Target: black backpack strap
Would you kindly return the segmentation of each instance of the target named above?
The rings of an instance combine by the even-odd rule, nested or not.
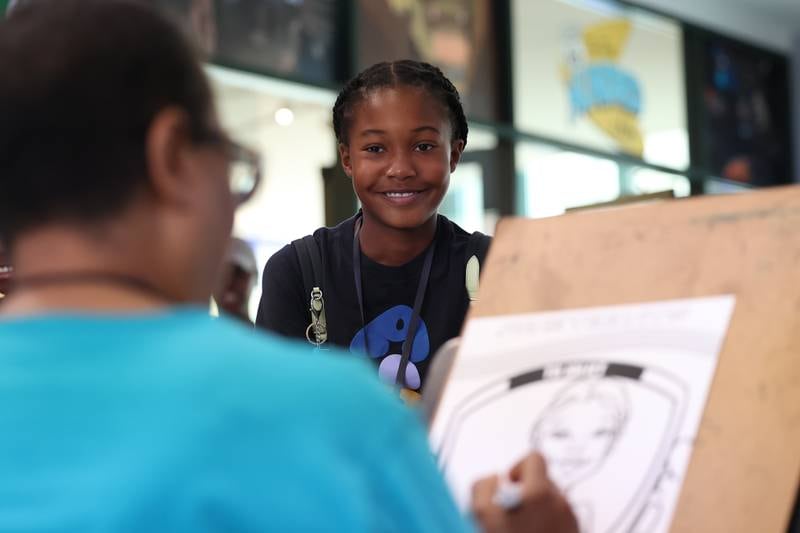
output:
[[[314,274],[314,282],[320,289],[324,290],[325,286],[325,273],[320,249],[315,238],[311,235],[307,235],[301,239],[304,242],[312,264],[312,270]]]
[[[492,240],[490,236],[484,234],[476,231],[469,236],[465,256],[465,285],[470,301],[476,301],[478,297],[480,271],[485,259]]]
[[[302,275],[304,292],[306,294],[310,294],[311,289],[315,286],[315,280],[316,278],[307,243],[304,237],[291,242],[298,259]]]
[[[292,242],[299,261],[305,293],[309,296],[309,303],[310,323],[306,331],[306,338],[318,347],[327,340],[327,324],[324,299],[324,283],[325,279],[321,253],[318,245],[312,234]]]

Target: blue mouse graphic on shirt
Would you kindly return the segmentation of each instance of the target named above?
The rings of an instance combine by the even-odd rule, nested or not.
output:
[[[402,347],[407,335],[413,311],[411,307],[404,305],[397,305],[383,312],[355,334],[350,344],[350,351],[354,353],[365,353],[374,359],[381,359],[379,374],[382,380],[390,384],[394,384],[396,375],[402,356]],[[421,385],[421,379],[419,371],[415,364],[425,360],[429,356],[430,346],[428,328],[421,318],[413,341],[409,361],[406,370],[406,384],[409,389],[419,389]]]

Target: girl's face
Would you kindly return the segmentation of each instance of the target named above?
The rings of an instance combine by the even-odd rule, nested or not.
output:
[[[365,215],[388,227],[396,229],[414,229],[422,226],[434,216],[448,188],[450,173],[454,171],[464,148],[463,140],[451,141],[451,125],[445,105],[423,88],[401,86],[373,90],[354,106],[349,135],[349,144],[339,146],[344,169],[353,180],[354,189],[362,204]]]
[[[559,487],[565,488],[591,473],[602,464],[617,436],[619,430],[617,421],[608,408],[598,403],[573,402],[560,408],[543,420],[538,432],[534,437],[534,447],[538,449],[547,460],[549,473]]]

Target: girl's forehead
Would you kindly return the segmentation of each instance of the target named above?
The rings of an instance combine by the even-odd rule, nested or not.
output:
[[[372,87],[366,88],[363,92],[363,100],[407,99],[429,98],[432,97],[431,92],[426,88],[421,86],[401,84],[392,85]]]

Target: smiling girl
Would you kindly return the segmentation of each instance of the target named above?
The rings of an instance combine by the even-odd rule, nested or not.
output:
[[[420,389],[432,356],[445,341],[459,335],[469,304],[467,264],[483,261],[491,238],[479,233],[469,234],[437,212],[467,142],[468,126],[457,90],[439,69],[429,64],[406,60],[377,64],[365,70],[344,87],[333,108],[333,121],[343,168],[351,180],[363,208],[353,217],[332,228],[321,228],[313,234],[312,246],[319,249],[322,266],[328,342],[370,357],[378,366],[382,380],[415,392]],[[309,330],[309,296],[295,242],[276,253],[267,263],[263,277],[263,293],[256,322],[259,326],[287,336],[305,338]]]

